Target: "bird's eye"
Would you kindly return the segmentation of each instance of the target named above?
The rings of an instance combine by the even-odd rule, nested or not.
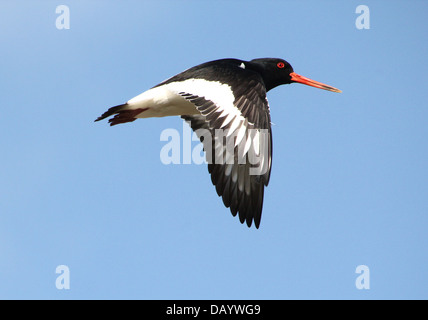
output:
[[[285,64],[282,62],[278,62],[277,65],[277,67],[281,69],[285,67]]]

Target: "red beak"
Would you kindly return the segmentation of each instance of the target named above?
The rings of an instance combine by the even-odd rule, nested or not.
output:
[[[294,82],[296,82],[311,86],[322,89],[334,92],[338,92],[339,93],[343,91],[328,85],[310,79],[300,75],[293,72],[291,74],[290,72],[291,80]]]

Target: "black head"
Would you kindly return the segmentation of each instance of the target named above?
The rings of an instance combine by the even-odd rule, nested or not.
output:
[[[282,59],[276,58],[261,58],[259,59],[254,59],[250,61],[251,68],[261,74],[262,77],[265,83],[266,89],[268,91],[280,85],[284,84],[288,84],[292,82],[290,74],[294,72],[292,66],[286,61]]]
[[[254,59],[250,61],[250,67],[261,75],[265,83],[266,89],[268,91],[280,85],[285,84],[289,84],[295,82],[304,84],[326,90],[336,92],[341,92],[340,90],[330,86],[324,84],[299,75],[295,73],[291,65],[286,61],[282,59],[276,58],[261,58],[259,59]]]

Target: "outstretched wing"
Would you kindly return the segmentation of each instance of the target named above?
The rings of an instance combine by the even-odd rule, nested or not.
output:
[[[272,141],[269,108],[265,88],[261,82],[256,80],[250,80],[245,86],[234,88],[235,101],[229,101],[222,99],[216,102],[205,96],[200,96],[187,92],[178,92],[183,97],[194,104],[201,115],[183,115],[182,118],[187,121],[198,136],[203,144],[207,159],[209,172],[213,183],[219,196],[221,196],[226,207],[230,207],[231,212],[235,217],[238,213],[241,223],[246,222],[249,228],[253,221],[257,229],[260,224],[263,203],[264,187],[268,185],[271,171],[272,151]]]

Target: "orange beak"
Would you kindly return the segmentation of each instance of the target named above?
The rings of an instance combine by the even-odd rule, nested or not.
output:
[[[310,79],[300,75],[293,72],[291,74],[290,72],[291,80],[294,82],[300,83],[318,88],[334,92],[338,92],[339,93],[343,91],[328,85]]]

